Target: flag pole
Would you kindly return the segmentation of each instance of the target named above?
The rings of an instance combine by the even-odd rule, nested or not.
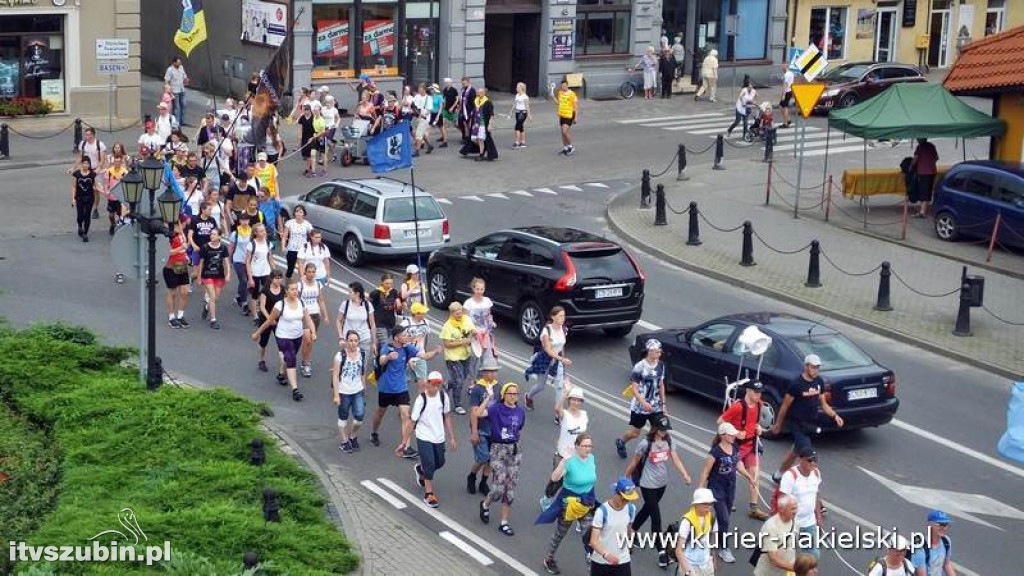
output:
[[[422,284],[423,272],[421,262],[421,254],[420,243],[419,226],[416,191],[415,180],[415,171],[414,166],[410,166],[410,181],[412,188],[412,201],[414,221],[414,230],[416,250],[416,258],[419,278],[417,280]],[[420,293],[421,303],[426,304],[424,292],[421,287]]]

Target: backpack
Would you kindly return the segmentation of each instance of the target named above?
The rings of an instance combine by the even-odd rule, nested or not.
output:
[[[420,414],[418,416],[414,421],[414,432],[418,424],[418,423],[422,418],[424,412],[425,412],[428,399],[426,392],[421,392],[420,396],[423,402],[423,407]],[[442,410],[442,415],[447,405],[447,396],[442,389],[439,393],[441,398]]]
[[[747,417],[749,411],[744,399],[741,399],[736,402],[741,402],[743,407],[741,411],[741,424],[739,430],[742,431],[746,429]],[[758,410],[759,416],[763,407],[763,401],[759,400],[757,404]],[[743,443],[755,440],[756,436],[753,438],[748,438],[745,440],[741,440],[737,443]]]
[[[631,479],[638,487],[644,469],[651,450],[651,442],[648,440],[647,447],[642,454],[631,475]],[[672,441],[670,436],[666,436],[666,440],[671,451],[672,448]]]
[[[770,513],[774,515],[778,513],[778,499],[782,496],[781,489],[781,478],[780,482],[776,484],[770,502]],[[790,473],[797,474],[794,466],[784,472],[783,476]],[[814,473],[820,475],[820,471],[815,469]]]
[[[582,532],[582,541],[585,552],[588,557],[592,554],[594,549],[590,545],[593,529],[592,525]],[[636,515],[636,508],[635,504],[627,501],[626,506],[629,516],[629,525],[632,525]],[[601,511],[607,522],[608,512],[607,507],[609,503],[605,502],[600,504],[594,512],[594,516],[596,517],[598,511]]]
[[[948,558],[951,546],[951,539],[947,536],[944,535],[940,537],[945,553],[946,558]],[[930,565],[930,545],[926,543],[923,547],[923,550],[925,558],[925,565],[926,567]]]
[[[869,564],[867,574],[870,574],[875,567],[881,565],[882,567],[882,572],[881,576],[889,576],[890,570],[886,564],[884,557],[879,557],[872,560]],[[913,576],[915,573],[914,567],[909,558],[910,551],[906,551],[906,554],[903,559],[903,571],[909,576]]]

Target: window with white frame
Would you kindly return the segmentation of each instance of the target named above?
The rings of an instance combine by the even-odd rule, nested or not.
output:
[[[988,0],[988,5],[985,17],[985,36],[996,34],[1000,32],[1004,29],[1005,19],[1005,8],[1006,0]]]
[[[812,8],[809,33],[809,42],[818,47],[828,60],[844,59],[846,52],[846,34],[848,17],[848,7],[822,7],[820,8]]]

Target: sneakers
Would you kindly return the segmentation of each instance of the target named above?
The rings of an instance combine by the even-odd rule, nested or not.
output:
[[[561,573],[558,565],[554,558],[548,557],[543,559],[543,564],[547,572],[550,574],[556,575]]]
[[[289,383],[285,374],[280,374],[280,373],[276,375],[276,379],[279,385],[286,385]]]
[[[780,472],[776,471],[771,476],[772,481],[776,484],[779,484],[781,481],[782,475]]]
[[[616,438],[615,443],[617,452],[620,458],[624,459],[628,456],[625,442],[620,438]]]
[[[179,329],[181,328],[180,322],[175,318],[173,318],[168,321],[168,326],[172,328]]]
[[[209,309],[208,304],[204,304],[202,313],[202,317],[204,320],[208,318],[209,314]]]
[[[425,486],[425,478],[421,464],[417,463],[413,466],[415,476],[415,480],[418,486],[423,487]]]
[[[666,551],[663,550],[658,552],[658,563],[659,567],[663,568],[667,568],[669,564],[669,560],[668,555]]]
[[[755,507],[748,510],[748,517],[761,521],[765,521],[771,516],[759,508]]]
[[[461,406],[457,406],[454,408],[454,412],[459,415],[466,415],[467,411]]]
[[[477,490],[476,485],[476,481],[477,479],[476,474],[471,472],[467,476],[467,480],[466,489],[469,494],[476,494]]]
[[[350,440],[350,445],[353,451],[354,452],[358,452],[362,449],[361,448],[356,437],[352,437]]]
[[[403,452],[402,457],[408,459],[416,459],[419,455],[418,451],[408,446]]]
[[[92,219],[94,220],[99,219],[99,213],[97,208],[94,208],[93,212],[92,213]]]
[[[574,155],[575,151],[575,147],[571,145],[569,146],[568,146],[565,152],[566,157]]]
[[[268,370],[267,364],[264,360],[260,360],[258,364],[258,370],[262,372],[267,372]]]
[[[483,523],[488,524],[490,520],[490,513],[489,508],[485,506],[484,501],[481,501],[479,505],[479,517]]]
[[[435,494],[431,492],[426,494],[423,498],[423,500],[427,505],[432,508],[438,508],[439,504],[439,499]]]
[[[109,235],[112,236],[115,234],[116,227],[115,224],[110,224],[109,229]]]
[[[525,404],[527,409],[532,411],[533,409],[534,411],[534,404],[533,400],[528,393],[525,396]]]
[[[487,476],[481,476],[479,487],[479,493],[484,495],[488,495],[490,490],[487,481]]]
[[[90,241],[87,233],[84,233],[82,236],[82,242],[87,243]]]
[[[443,141],[442,140],[438,146],[436,147],[441,148],[446,148],[448,147],[448,143]]]
[[[215,320],[211,320],[209,324],[211,329],[218,330],[220,329],[220,325],[218,321],[214,319]]]
[[[185,329],[189,329],[190,325],[184,317],[178,317],[177,320],[181,328]]]
[[[379,447],[380,443],[378,433],[374,432],[375,433],[371,433],[371,441],[370,439],[371,444],[375,447]]]
[[[349,454],[353,452],[350,440],[339,444],[339,449],[344,453]]]
[[[297,402],[301,401],[304,397],[303,393],[298,389],[296,388],[292,390],[292,399]]]
[[[731,564],[737,562],[732,552],[728,548],[724,548],[718,551],[718,555],[719,559],[728,564]]]

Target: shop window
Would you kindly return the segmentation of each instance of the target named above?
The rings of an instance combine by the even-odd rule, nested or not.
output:
[[[352,20],[353,7],[350,1],[345,3],[327,4],[315,4],[312,11],[314,32],[313,52],[314,78],[341,77],[352,77],[354,67],[350,47],[351,43],[350,24]]]
[[[1000,32],[1004,29],[1005,21],[1005,0],[988,0],[987,10],[985,16],[985,36],[996,34]]]
[[[397,53],[397,37],[396,32],[398,9],[398,5],[393,3],[387,4],[372,4],[363,2],[361,18],[363,29],[363,36],[362,57],[359,65],[362,70],[385,76],[398,76]]]
[[[829,60],[836,60],[845,59],[845,48],[847,21],[847,8],[843,7],[812,8],[809,36],[809,41],[820,49]]]
[[[64,43],[63,28],[63,17],[55,15],[5,17],[3,30],[0,34],[0,99],[28,98],[45,100],[50,103],[53,111],[63,111],[65,107],[65,90],[63,70]]]
[[[631,5],[628,0],[580,0],[577,7],[576,29],[575,34],[576,54],[580,56],[597,55],[630,54]]]

